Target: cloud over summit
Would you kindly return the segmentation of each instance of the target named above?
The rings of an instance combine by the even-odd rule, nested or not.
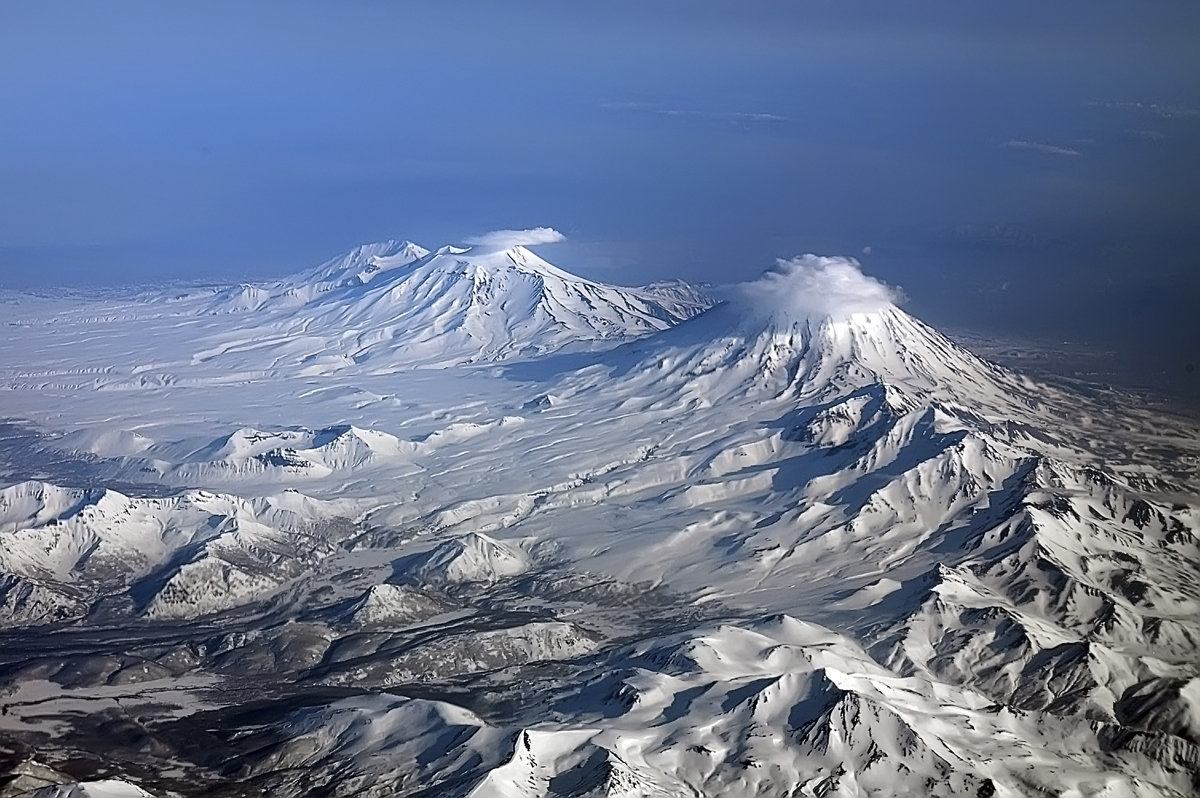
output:
[[[790,259],[779,259],[775,266],[753,281],[735,286],[731,290],[734,299],[745,305],[753,312],[797,318],[829,317],[840,318],[856,313],[880,311],[904,301],[901,291],[863,273],[857,259],[842,257],[829,257],[806,254]]]
[[[549,227],[539,227],[521,230],[504,229],[488,232],[468,239],[463,243],[484,249],[507,249],[517,246],[532,246],[556,243],[564,241],[566,237],[558,231]]]

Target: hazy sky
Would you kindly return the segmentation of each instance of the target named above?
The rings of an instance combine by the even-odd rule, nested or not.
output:
[[[1200,356],[1200,3],[1181,2],[786,2],[446,2],[64,3],[8,1],[0,15],[0,287],[185,278],[263,278],[303,269],[361,242],[401,236],[434,248],[494,228],[552,225],[570,238],[541,253],[564,268],[607,281],[633,283],[672,276],[727,283],[804,252],[859,256],[868,272],[905,288],[911,310],[932,322],[1041,337],[1082,338],[1156,356],[1172,369]]]

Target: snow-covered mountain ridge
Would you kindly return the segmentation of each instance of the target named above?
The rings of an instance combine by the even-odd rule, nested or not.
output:
[[[370,362],[370,368],[433,366],[496,361],[609,341],[624,340],[668,327],[705,309],[712,301],[685,284],[661,283],[640,288],[617,287],[577,277],[558,268],[519,244],[505,248],[444,246],[432,252],[410,242],[389,241],[360,247],[317,268],[270,286],[247,286],[217,294],[205,309],[209,314],[255,314],[240,330],[260,329],[259,338],[311,338],[308,371]],[[225,357],[233,347],[218,347],[197,354],[198,358]],[[270,347],[290,355],[295,351],[282,340]]]
[[[120,777],[156,794],[561,796],[924,795],[1188,795],[1200,791],[1200,490],[1193,468],[1200,450],[1195,424],[1050,388],[980,359],[895,306],[896,292],[863,275],[853,260],[809,257],[783,262],[755,284],[728,288],[713,308],[683,285],[622,290],[567,275],[521,247],[421,248],[398,242],[363,248],[274,287],[173,300],[164,312],[103,303],[34,322],[0,353],[11,405],[49,432],[18,447],[27,477],[0,490],[0,606],[9,629],[0,652],[5,744],[62,782]],[[36,377],[16,352],[45,359]],[[334,369],[322,357],[354,351]],[[133,365],[113,352],[130,341]]]

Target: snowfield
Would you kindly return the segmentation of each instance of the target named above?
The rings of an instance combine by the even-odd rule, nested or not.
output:
[[[896,291],[862,274],[854,260],[809,256],[781,262],[756,282],[709,292],[675,283],[628,289],[573,277],[522,246],[487,237],[471,247],[376,243],[274,284],[56,298],[8,295],[0,356],[4,480],[0,485],[0,765],[10,777],[0,796],[722,796],[1188,796],[1200,793],[1200,442],[1194,420],[1147,412],[1134,401],[1067,392],[988,363],[898,308]]]

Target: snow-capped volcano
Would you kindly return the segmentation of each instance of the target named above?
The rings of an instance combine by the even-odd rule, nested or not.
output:
[[[978,408],[1006,408],[1029,387],[1029,381],[983,360],[900,309],[875,281],[863,275],[853,260],[809,256],[786,263],[790,270],[785,280],[774,270],[752,284],[733,287],[719,305],[653,338],[638,340],[612,351],[604,359],[620,376],[662,387],[654,393],[661,400],[673,390],[679,397],[708,404],[737,397],[784,398],[809,404],[875,385],[885,386],[893,400],[906,395],[917,401],[966,397]],[[821,284],[829,278],[818,273],[835,267],[843,283],[844,301],[838,302]],[[795,283],[805,284],[802,292],[795,289]]]
[[[394,353],[410,360],[426,363],[503,360],[514,356],[542,353],[586,342],[626,339],[663,329],[702,310],[691,296],[661,288],[654,290],[622,288],[580,278],[559,269],[522,246],[498,250],[446,246],[401,268],[390,269],[362,286],[348,286],[303,309],[309,329],[324,327],[358,332],[347,338],[356,361]]]
[[[995,383],[1010,376],[895,307],[854,313],[841,317],[746,316],[741,307],[729,302],[654,344],[668,344],[657,352],[665,370],[685,378],[698,379],[725,371],[760,389],[791,393],[796,399],[807,399],[880,381],[923,393],[952,392],[963,388],[995,390]],[[649,351],[649,347],[632,347],[636,351]]]
[[[578,277],[555,266],[522,245],[444,246],[432,252],[410,242],[389,241],[359,247],[310,271],[270,287],[243,286],[209,303],[208,313],[256,313],[247,319],[261,341],[255,348],[267,348],[317,374],[361,364],[373,370],[506,360],[569,348],[591,348],[656,332],[701,312],[712,303],[693,288],[680,283],[660,283],[640,288],[614,286]],[[221,336],[222,342],[197,354],[200,359],[224,358],[241,347]]]

